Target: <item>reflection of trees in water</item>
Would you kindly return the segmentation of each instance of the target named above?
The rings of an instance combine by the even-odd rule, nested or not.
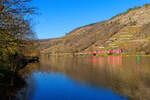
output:
[[[38,70],[40,67],[39,68],[40,64],[36,63],[32,63],[34,64],[30,64],[19,72],[19,74],[15,74],[17,75],[13,76],[14,78],[14,85],[12,86],[8,85],[10,84],[11,75],[6,75],[8,76],[4,81],[3,79],[3,84],[1,84],[1,79],[0,82],[0,100],[31,100],[33,94],[35,90],[34,86],[35,87],[36,87],[34,83],[33,83],[34,81],[32,77],[32,72]]]
[[[88,84],[96,86],[101,86],[110,88],[116,92],[117,94],[121,94],[126,95],[132,100],[150,100],[149,93],[150,95],[150,84],[149,86],[150,80],[150,67],[149,69],[150,62],[150,58],[148,57],[142,57],[139,61],[137,57],[116,57],[110,56],[112,57],[89,57],[65,58],[61,57],[57,58],[53,57],[54,58],[45,59],[41,61],[42,65],[41,70],[45,71],[54,72],[61,72],[72,78],[76,80],[78,80],[86,84]]]
[[[31,100],[32,97],[35,90],[34,85],[33,81],[34,83],[33,78],[28,78],[30,79],[26,80],[27,83],[25,87],[19,91],[18,91],[17,95],[17,99],[20,100]]]
[[[36,84],[34,84],[33,72],[40,69],[40,64],[38,63],[34,63],[27,65],[24,69],[19,72],[23,75],[24,80],[25,78],[26,84],[22,90],[21,88],[20,92],[19,90],[17,94],[18,100],[31,100],[34,92],[35,92],[36,88],[35,89],[36,85],[35,87]]]
[[[38,70],[40,67],[39,68],[40,64],[36,63],[33,64],[30,64],[19,72],[19,74],[16,74],[13,76],[14,80],[14,85],[12,86],[10,86],[10,80],[12,77],[11,73],[8,73],[7,77],[6,78],[2,80],[0,78],[0,100],[31,100],[33,94],[35,90],[35,88],[34,88],[36,84],[33,83],[34,81],[32,77],[32,72]]]
[[[21,76],[17,75],[15,75],[13,76],[14,80],[14,85],[12,86],[10,86],[10,82],[11,76],[10,74],[9,77],[8,77],[4,80],[3,81],[2,85],[1,83],[0,86],[0,100],[17,100],[17,96],[16,95],[17,91],[24,87],[25,86],[25,82],[23,78]]]

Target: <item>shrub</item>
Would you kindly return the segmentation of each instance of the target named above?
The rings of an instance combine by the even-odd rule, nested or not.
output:
[[[0,51],[0,56],[4,55],[3,54],[3,51],[1,49]]]

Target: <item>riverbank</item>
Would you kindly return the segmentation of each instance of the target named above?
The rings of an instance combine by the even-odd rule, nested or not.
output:
[[[5,80],[5,77],[9,76],[11,74],[17,74],[18,71],[24,68],[27,64],[37,62],[39,62],[39,57],[27,57],[21,56],[23,57],[19,57],[18,59],[17,58],[13,60],[12,61],[11,63],[7,63],[6,61],[2,60],[0,62],[1,67],[0,68],[0,78],[3,79],[4,78]],[[12,67],[15,67],[15,69],[10,68]],[[17,61],[15,61],[16,59],[17,59]]]
[[[15,97],[16,94],[18,90],[19,90],[25,86],[26,84],[25,80],[22,77],[18,72],[30,63],[39,62],[39,57],[22,57],[22,59],[18,59],[18,60],[15,65],[16,67],[16,69],[14,70],[12,70],[11,66],[14,66],[6,63],[7,62],[3,62],[5,61],[1,62],[0,73],[0,96],[2,100],[14,100],[14,99],[16,100],[17,97]]]
[[[83,54],[76,53],[78,54],[72,53],[62,53],[64,54],[60,53],[62,54],[41,54],[41,56],[49,56],[47,57],[52,56],[60,57],[58,56],[63,57],[69,57],[82,56],[150,56],[150,53],[149,55],[143,54],[131,54],[125,53],[119,54],[121,53],[115,54],[105,54],[107,53],[103,54],[85,54],[81,53]]]

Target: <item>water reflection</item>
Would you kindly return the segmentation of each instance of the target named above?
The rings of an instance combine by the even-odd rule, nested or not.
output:
[[[150,100],[149,93],[150,95],[150,57],[137,57],[127,57],[115,56],[101,57],[92,56],[88,56],[84,57],[73,57],[75,58],[67,57],[56,57],[42,58],[40,67],[36,69],[29,69],[32,70],[31,74],[32,75],[26,79],[28,79],[32,78],[34,83],[33,85],[35,89],[33,93],[33,98],[30,100],[45,100],[49,99],[56,100],[100,100],[100,98],[103,100],[126,100],[126,98],[120,97],[120,95],[124,96],[128,96],[128,100]],[[111,91],[112,89],[115,93],[115,94]],[[31,68],[33,67],[28,67]],[[32,71],[35,70],[37,71]]]
[[[36,86],[37,87],[34,83],[35,83],[35,81],[33,77],[33,73],[41,71],[40,70],[40,64],[38,63],[34,63],[27,65],[25,68],[18,73],[23,76],[21,77],[26,81],[26,85],[20,90],[18,91],[16,95],[17,95],[17,99],[10,99],[13,100],[32,100],[33,95],[36,90]]]
[[[101,57],[91,56],[87,56],[86,59],[86,64],[90,64],[92,60],[92,64],[95,66],[96,65],[104,66],[104,63],[108,63],[110,67],[111,66],[119,66],[117,65],[122,66],[122,56],[109,56],[107,57],[107,61],[104,61],[104,58],[106,57],[100,56]]]

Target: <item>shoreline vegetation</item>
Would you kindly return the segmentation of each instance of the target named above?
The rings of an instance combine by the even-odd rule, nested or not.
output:
[[[80,53],[82,54],[78,53],[62,53],[60,54],[41,54],[41,56],[49,56],[47,57],[52,56],[60,57],[58,56],[63,57],[71,57],[84,56],[150,56],[150,53],[149,55],[143,54],[139,54],[141,53],[137,54],[139,53],[135,54],[125,53],[111,54],[106,53],[100,54],[86,54]]]
[[[24,87],[25,83],[25,80],[17,73],[22,69],[29,63],[33,62],[38,61],[39,51],[37,45],[38,47],[37,39],[35,34],[32,29],[31,23],[32,15],[36,14],[36,8],[31,5],[31,0],[1,0],[0,3],[0,96],[2,100],[16,100],[17,97],[15,96],[17,91],[18,90]]]

